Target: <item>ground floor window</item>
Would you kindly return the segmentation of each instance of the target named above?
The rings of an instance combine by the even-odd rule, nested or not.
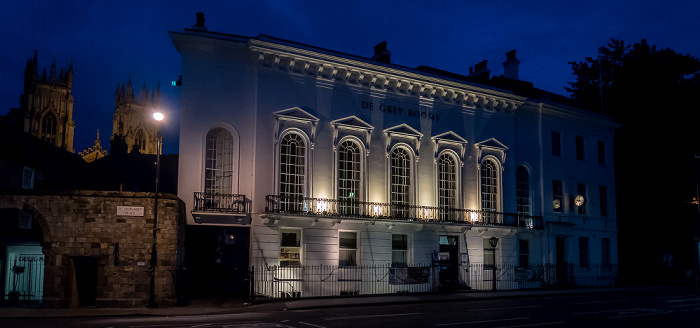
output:
[[[301,237],[301,230],[295,229],[281,229],[280,234],[280,266],[301,266],[301,245],[300,241]]]
[[[339,266],[357,266],[357,233],[353,232],[341,231],[339,234]]]
[[[403,267],[407,266],[408,260],[408,236],[404,234],[392,234],[392,266],[397,267]]]
[[[529,241],[527,240],[521,240],[523,239],[519,240],[519,265],[522,267],[528,267],[529,265],[529,258],[530,254],[529,249]]]

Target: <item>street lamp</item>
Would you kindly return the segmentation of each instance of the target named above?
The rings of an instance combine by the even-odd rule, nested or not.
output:
[[[492,276],[492,291],[496,291],[497,289],[496,285],[497,281],[496,266],[496,248],[499,240],[498,238],[494,236],[489,239],[489,245],[491,246],[493,259]]]
[[[155,292],[155,274],[157,263],[157,237],[156,235],[157,231],[158,209],[160,162],[160,157],[162,141],[159,128],[160,128],[160,123],[164,118],[164,114],[160,112],[153,113],[153,117],[156,122],[156,166],[155,189],[154,203],[153,220],[152,242],[150,286],[149,293],[149,307],[156,307]]]

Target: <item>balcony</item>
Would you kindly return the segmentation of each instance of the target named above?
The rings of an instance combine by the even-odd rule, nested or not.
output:
[[[194,207],[193,211],[198,212],[207,212],[227,214],[245,214],[249,213],[249,202],[246,201],[245,195],[235,194],[207,193],[209,192],[194,192]]]
[[[382,203],[360,201],[355,199],[346,199],[342,200],[274,195],[267,195],[265,211],[269,213],[276,213],[306,216],[316,216],[382,220],[419,221],[426,222],[465,224],[491,226],[517,227],[529,229],[543,229],[543,218],[539,216],[530,216],[513,213],[465,209]]]

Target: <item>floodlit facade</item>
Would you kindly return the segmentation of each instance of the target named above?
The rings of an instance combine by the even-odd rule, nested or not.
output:
[[[247,248],[247,257],[214,256],[221,266],[253,268],[254,294],[272,297],[343,295],[418,291],[462,287],[492,289],[495,267],[497,289],[536,287],[567,283],[598,285],[614,283],[617,272],[617,238],[612,134],[617,127],[610,119],[565,105],[562,97],[533,88],[530,83],[518,80],[518,63],[514,51],[508,53],[503,76],[491,78],[484,60],[465,76],[427,67],[409,68],[391,63],[386,43],[379,43],[370,59],[266,36],[246,37],[207,31],[200,16],[196,26],[169,35],[182,57],[182,101],[178,195],[186,204],[188,226],[221,229],[214,247],[225,254],[227,244]]]

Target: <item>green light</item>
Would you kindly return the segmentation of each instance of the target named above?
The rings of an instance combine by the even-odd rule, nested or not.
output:
[[[350,192],[349,195],[350,198],[354,198],[354,194],[355,196],[354,192]]]

